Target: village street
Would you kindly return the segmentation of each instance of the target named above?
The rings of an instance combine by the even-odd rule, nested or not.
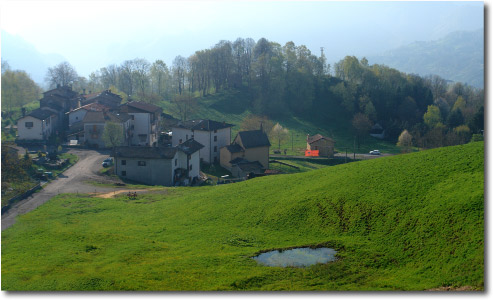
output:
[[[91,181],[103,183],[112,183],[107,179],[97,174],[103,160],[109,156],[109,151],[84,150],[72,149],[67,152],[77,155],[79,159],[77,163],[68,169],[56,179],[44,185],[43,189],[29,197],[18,202],[8,211],[2,215],[1,227],[2,231],[14,224],[17,216],[30,212],[49,200],[56,195],[64,193],[102,193],[117,190],[117,188],[96,186],[89,183]]]

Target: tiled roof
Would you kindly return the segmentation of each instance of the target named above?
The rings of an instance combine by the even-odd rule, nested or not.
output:
[[[88,111],[84,117],[83,122],[86,123],[101,123],[110,122],[121,123],[126,121],[130,119],[131,118],[128,114],[124,113],[118,113],[118,114],[107,112],[109,113],[107,113],[100,111]]]
[[[189,121],[184,121],[180,122],[173,127],[175,127],[188,129],[193,130],[208,131],[212,131],[230,127],[233,127],[234,125],[223,122],[219,122],[211,120],[191,120]]]
[[[104,123],[105,121],[104,115],[102,111],[88,111],[84,117],[83,122],[86,123]]]
[[[143,102],[133,101],[123,104],[133,108],[135,108],[139,110],[151,113],[161,110],[161,108],[155,105]]]
[[[243,159],[243,161],[236,163],[232,163],[232,165],[237,165],[242,171],[247,172],[251,172],[256,171],[260,169],[265,169],[260,162],[256,161],[252,162]]]
[[[176,147],[148,147],[122,146],[120,147],[116,147],[113,153],[113,157],[130,158],[157,159],[161,158],[162,159],[172,159],[175,155],[178,150]]]
[[[319,140],[324,139],[331,141],[334,141],[331,138],[325,137],[319,134],[317,134],[313,136],[308,136],[307,138],[307,142],[310,144]]]
[[[198,142],[193,139],[190,139],[176,146],[178,149],[187,154],[192,154],[201,149],[205,147],[204,146]]]
[[[40,108],[34,110],[30,113],[27,115],[40,120],[44,120],[55,114],[56,113],[51,112],[51,111]]]
[[[271,145],[268,138],[266,134],[263,130],[254,130],[250,131],[243,131],[238,133],[243,145],[246,149],[251,148],[270,146],[272,146]]]
[[[244,151],[244,150],[240,145],[236,144],[230,144],[232,145],[225,146],[227,150],[231,153],[236,153]]]
[[[192,139],[191,139],[175,147],[146,147],[126,146],[116,147],[113,155],[114,157],[131,158],[156,159],[162,158],[163,159],[172,159],[175,155],[177,151],[181,151],[186,154],[190,154],[194,153],[204,147],[204,146]]]
[[[110,109],[106,106],[98,103],[91,103],[86,105],[85,105],[75,109],[70,112],[72,112],[77,111],[83,109],[90,111],[102,111],[106,109]]]

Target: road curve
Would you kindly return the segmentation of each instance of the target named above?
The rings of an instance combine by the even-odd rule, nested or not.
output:
[[[101,162],[108,156],[109,151],[81,150],[74,149],[67,152],[77,155],[79,158],[78,162],[61,174],[58,178],[43,186],[43,189],[29,197],[18,202],[10,209],[6,213],[2,215],[1,226],[2,231],[14,224],[17,216],[27,213],[33,210],[49,200],[56,195],[64,193],[82,193],[107,192],[114,191],[116,188],[97,187],[86,182],[90,181],[105,182],[104,177],[97,174],[97,172],[101,167]]]

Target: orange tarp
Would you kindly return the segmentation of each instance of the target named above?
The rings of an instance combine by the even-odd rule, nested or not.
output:
[[[319,156],[319,150],[305,150],[305,156]]]

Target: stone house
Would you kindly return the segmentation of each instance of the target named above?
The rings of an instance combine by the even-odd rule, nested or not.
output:
[[[208,164],[217,163],[220,161],[220,148],[229,145],[231,140],[231,129],[234,125],[223,122],[219,122],[211,120],[192,120],[188,121],[182,121],[172,126],[172,146],[176,146],[185,141],[191,138],[204,145],[204,149],[200,153],[200,160]]]
[[[220,163],[222,167],[232,172],[234,168],[241,168],[241,164],[245,165],[245,169],[247,167],[247,163],[253,163],[248,166],[249,168],[260,165],[262,167],[255,170],[265,170],[269,168],[269,149],[271,145],[267,135],[262,129],[259,130],[245,131],[239,132],[231,144],[220,149]]]
[[[334,145],[335,143],[333,139],[326,137],[323,136],[319,134],[317,134],[313,136],[307,135],[307,150],[318,150],[319,152],[319,156],[329,157],[333,157],[334,153]]]
[[[200,175],[200,162],[199,153],[203,146],[195,140],[190,139],[174,147],[140,147],[136,146],[116,147],[112,155],[115,162],[115,174],[122,178],[128,179],[150,185],[161,185],[165,186],[188,185],[198,180]]]

